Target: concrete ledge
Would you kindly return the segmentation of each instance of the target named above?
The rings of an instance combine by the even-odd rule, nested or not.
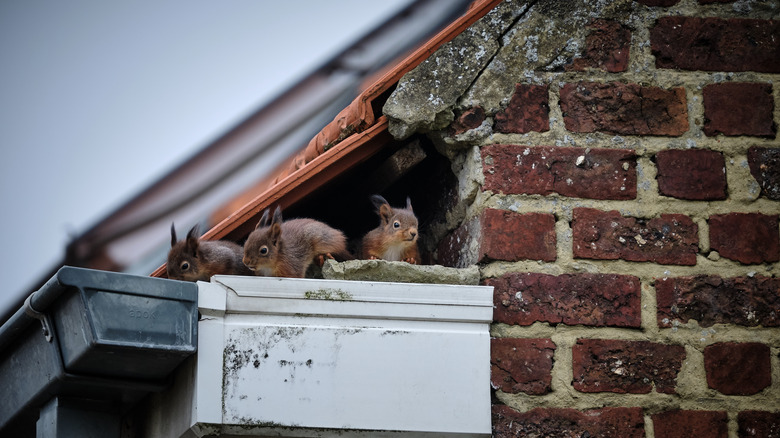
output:
[[[382,260],[353,260],[339,263],[332,260],[327,260],[322,269],[322,274],[325,279],[340,280],[369,281],[410,283],[439,284],[470,285],[478,285],[480,278],[479,269],[475,266],[464,268],[451,268],[438,265],[414,265],[404,262],[393,262]]]

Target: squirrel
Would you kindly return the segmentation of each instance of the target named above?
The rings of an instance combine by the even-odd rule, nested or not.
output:
[[[418,233],[418,221],[412,209],[411,200],[407,197],[406,208],[393,208],[381,195],[373,195],[369,198],[376,208],[381,221],[379,226],[366,234],[362,239],[361,250],[361,257],[365,259],[382,259],[392,261],[405,261],[412,264],[419,264],[420,256],[417,243]]]
[[[269,224],[269,209],[265,210],[255,229],[248,237],[244,247],[243,263],[257,275],[265,276],[303,278],[309,266],[316,260],[321,266],[324,262],[325,258],[347,260],[354,258],[347,252],[346,237],[342,232],[314,219],[302,218],[283,221],[280,207],[277,207]]]
[[[167,274],[170,279],[189,281],[209,281],[212,275],[220,274],[229,275],[252,275],[252,272],[241,262],[242,250],[240,245],[227,241],[200,241],[198,237],[197,225],[192,227],[184,240],[178,242],[173,222],[171,228],[171,247],[167,260]]]

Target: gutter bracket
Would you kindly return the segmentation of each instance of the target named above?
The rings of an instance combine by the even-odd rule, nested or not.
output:
[[[31,300],[33,294],[30,294],[26,299],[24,303],[24,310],[25,314],[40,321],[41,321],[43,334],[47,342],[52,342],[53,337],[52,326],[51,320],[48,314],[40,312],[36,310],[32,307]]]

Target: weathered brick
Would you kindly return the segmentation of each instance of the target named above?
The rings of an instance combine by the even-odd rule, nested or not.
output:
[[[704,362],[708,386],[726,395],[752,395],[758,393],[771,384],[770,348],[766,345],[761,343],[744,343],[725,342],[709,345],[704,350]]]
[[[457,135],[478,127],[482,124],[486,117],[483,107],[476,106],[466,110],[459,114],[457,118],[450,124],[450,135]]]
[[[511,145],[490,145],[482,148],[483,170],[485,181],[483,189],[507,194],[534,194],[547,195],[555,193],[565,196],[594,199],[628,200],[636,198],[637,175],[636,170],[636,156],[633,150],[591,149],[552,147],[534,147]]]
[[[776,126],[774,122],[774,102],[772,94],[772,85],[765,83],[722,83],[705,86],[703,90],[704,120],[703,132],[708,136],[715,136],[721,134],[728,136],[742,136],[740,135],[774,138],[776,134]]]
[[[558,276],[536,273],[510,273],[498,278],[485,280],[485,285],[494,286],[494,321],[502,323],[527,326],[537,322],[560,323],[571,325],[628,327],[641,327],[641,295],[639,278],[633,276],[610,274],[566,274]]]
[[[728,419],[726,411],[711,411],[675,410],[652,415],[653,427],[656,438],[689,438],[693,437],[726,438],[728,435]]]
[[[515,261],[526,259],[534,260],[553,261],[557,258],[556,247],[555,216],[547,213],[515,213],[510,211],[494,209],[486,209],[481,216],[465,223],[442,240],[438,247],[438,262],[446,266],[462,267],[488,260]]]
[[[780,148],[751,147],[748,151],[748,162],[751,173],[758,183],[761,189],[761,195],[773,200],[780,201]]]
[[[495,131],[505,133],[527,133],[532,131],[545,132],[549,130],[549,119],[548,86],[544,85],[534,85],[516,84],[514,93],[507,107],[495,115]]]
[[[672,327],[675,321],[686,323],[691,319],[696,320],[701,327],[709,327],[717,323],[753,326],[775,327],[780,326],[780,279],[760,276],[727,278],[709,275],[657,279],[655,283],[657,308],[657,319],[660,327]]]
[[[492,426],[494,438],[533,437],[589,437],[612,438],[641,438],[645,436],[643,413],[641,408],[608,407],[583,411],[573,409],[555,408],[538,408],[522,413],[503,405],[494,405],[492,409]]]
[[[676,214],[665,214],[649,220],[621,216],[618,211],[604,211],[588,208],[574,208],[572,225],[574,257],[579,258],[610,260],[619,259],[642,262],[649,261],[662,264],[681,265],[695,265],[698,248],[698,227],[688,216]]]
[[[576,84],[565,84],[560,91],[560,105],[563,112],[565,125],[568,130],[575,132],[606,132],[629,135],[679,136],[689,130],[685,91],[682,87],[669,90],[656,87],[644,87],[637,84],[580,82]]]
[[[780,41],[777,37],[780,33],[780,21],[748,19],[729,19],[671,16],[660,18],[650,32],[651,50],[656,59],[656,67],[674,69],[714,71],[753,71],[771,73],[780,73]]]
[[[552,214],[542,213],[526,213],[522,214],[509,211],[494,209],[488,209],[481,215],[481,241],[479,262],[487,259],[509,261],[528,259],[548,261],[557,260],[556,247],[555,218]]]
[[[675,394],[675,382],[686,354],[684,347],[680,345],[669,345],[644,341],[603,340],[598,339],[579,339],[572,349],[573,387],[582,392],[648,393],[655,387],[657,392]]]
[[[755,437],[758,438],[780,438],[780,412],[756,411],[743,411],[738,414],[738,437],[743,438]]]
[[[722,154],[716,151],[696,149],[689,150],[665,150],[658,153],[655,158],[658,171],[657,178],[660,194],[666,196],[689,200],[722,200],[727,198],[727,184],[725,164],[725,160]]]
[[[551,374],[556,346],[550,339],[525,339],[500,338],[491,340],[491,380],[493,387],[507,393],[525,393],[535,395],[540,395],[550,392]]]
[[[780,260],[780,233],[778,229],[778,215],[766,215],[758,213],[732,213],[720,215],[713,215],[709,217],[710,237],[710,247],[724,257],[745,264],[753,264],[769,262],[776,262]]]
[[[581,58],[576,58],[566,69],[570,71],[583,71],[588,68],[595,68],[604,70],[608,72],[623,72],[627,70],[632,32],[626,27],[615,21],[599,19],[593,21],[588,27],[588,32],[585,43],[586,48]]]

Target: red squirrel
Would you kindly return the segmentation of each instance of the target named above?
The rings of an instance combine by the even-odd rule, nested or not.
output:
[[[189,281],[209,281],[211,276],[219,274],[230,275],[252,275],[252,272],[241,262],[242,250],[240,245],[227,241],[200,241],[197,234],[197,225],[191,228],[184,240],[178,242],[173,222],[171,228],[171,248],[168,255],[167,264],[167,274],[170,279]]]
[[[361,258],[366,259],[382,259],[392,261],[405,261],[412,264],[417,264],[420,260],[420,256],[417,243],[418,233],[418,221],[412,209],[411,202],[407,196],[406,208],[393,208],[381,195],[373,195],[370,199],[377,209],[380,220],[380,225],[365,235],[362,240],[361,249]]]
[[[255,229],[248,237],[244,247],[243,263],[257,275],[265,276],[303,278],[307,269],[316,258],[321,265],[325,258],[353,259],[347,250],[346,239],[344,234],[322,222],[306,218],[288,220],[283,222],[281,209],[277,207],[269,224],[269,209],[265,210]]]

